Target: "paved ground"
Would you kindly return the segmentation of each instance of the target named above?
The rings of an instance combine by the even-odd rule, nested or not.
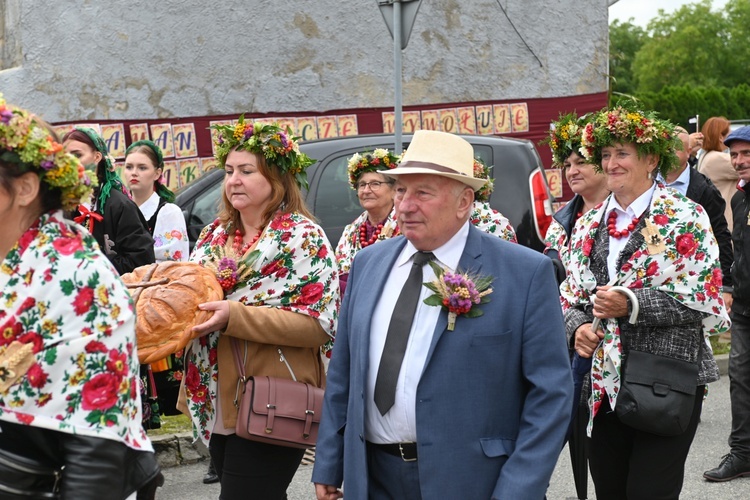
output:
[[[723,376],[719,382],[711,385],[711,391],[704,407],[702,419],[686,465],[686,476],[681,498],[685,500],[729,500],[750,498],[750,477],[723,483],[707,483],[702,478],[702,472],[717,465],[721,458],[727,451],[727,442],[730,426],[728,377]],[[165,469],[166,480],[165,487],[159,490],[157,496],[158,500],[209,499],[217,499],[219,494],[219,485],[202,485],[201,480],[206,469],[206,463],[199,463],[188,465]],[[553,475],[547,496],[549,500],[575,500],[575,494],[567,448],[561,455],[556,469]],[[288,492],[289,500],[307,500],[314,499],[314,492],[310,480],[313,466],[301,466]],[[589,484],[589,498],[594,500],[593,485]]]

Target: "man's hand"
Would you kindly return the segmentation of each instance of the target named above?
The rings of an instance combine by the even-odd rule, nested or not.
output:
[[[343,498],[343,492],[334,486],[315,483],[315,487],[317,500],[334,500],[339,498]]]
[[[728,315],[729,313],[730,315],[733,302],[733,296],[731,293],[723,292],[722,296],[725,303],[725,308],[726,308]]]
[[[690,152],[689,150],[690,157],[695,157],[698,151],[702,148],[703,144],[704,137],[701,132],[696,132],[689,135],[689,146]]]
[[[574,335],[574,347],[577,353],[583,358],[591,358],[600,341],[604,336],[604,332],[600,329],[595,332],[592,329],[592,323],[585,323],[577,329]]]

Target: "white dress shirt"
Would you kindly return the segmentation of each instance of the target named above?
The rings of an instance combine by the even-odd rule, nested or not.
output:
[[[159,212],[156,219],[152,236],[154,240],[154,250],[156,262],[171,261],[187,261],[189,256],[189,243],[184,216],[181,209],[176,205],[171,203],[166,203]],[[155,191],[139,208],[142,214],[147,221],[156,213],[160,202],[160,198]]]
[[[376,379],[390,321],[397,300],[410,272],[412,259],[417,249],[408,241],[390,271],[380,298],[375,308],[371,325],[369,348],[369,368],[366,389],[366,439],[371,442],[381,444],[405,442],[417,442],[417,433],[415,417],[416,403],[416,393],[437,322],[442,308],[424,304],[423,300],[433,293],[426,287],[422,287],[396,387],[395,403],[385,415],[381,415],[374,402],[374,391]],[[465,247],[469,229],[468,220],[455,235],[445,244],[432,252],[440,265],[455,272]],[[430,265],[424,265],[423,270],[423,282],[435,280],[435,275]]]
[[[654,182],[651,187],[630,204],[627,209],[623,209],[613,195],[604,217],[605,226],[608,222],[610,213],[614,210],[617,214],[616,225],[617,230],[626,229],[635,217],[641,217],[650,205],[653,194],[656,185]],[[609,252],[607,258],[607,266],[610,279],[616,276],[616,266],[621,252],[630,238],[631,234],[628,237],[616,238],[609,236]]]
[[[667,187],[672,188],[676,190],[684,196],[687,196],[687,190],[689,185],[691,172],[691,167],[687,166],[677,178],[673,182],[669,183],[664,179],[660,173],[657,176],[657,180],[663,183]]]

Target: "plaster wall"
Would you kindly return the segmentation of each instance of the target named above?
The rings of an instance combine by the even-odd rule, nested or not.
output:
[[[393,44],[375,0],[260,0],[211,2],[191,0],[60,0],[4,0],[1,10],[4,42],[0,87],[8,102],[35,110],[52,122],[73,120],[163,118],[254,112],[320,111],[393,105]],[[608,53],[608,0],[423,0],[407,47],[403,52],[403,105],[566,96],[605,91]]]

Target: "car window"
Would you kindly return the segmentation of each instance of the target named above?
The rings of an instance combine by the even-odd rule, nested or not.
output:
[[[315,215],[326,229],[327,236],[332,245],[336,246],[344,227],[354,221],[363,211],[358,201],[356,193],[349,185],[347,169],[347,161],[350,155],[343,155],[332,159],[325,166],[319,178],[313,208]]]
[[[204,227],[214,221],[218,212],[222,189],[223,184],[220,180],[202,192],[196,197],[187,221],[189,238],[191,241],[195,241]]]

